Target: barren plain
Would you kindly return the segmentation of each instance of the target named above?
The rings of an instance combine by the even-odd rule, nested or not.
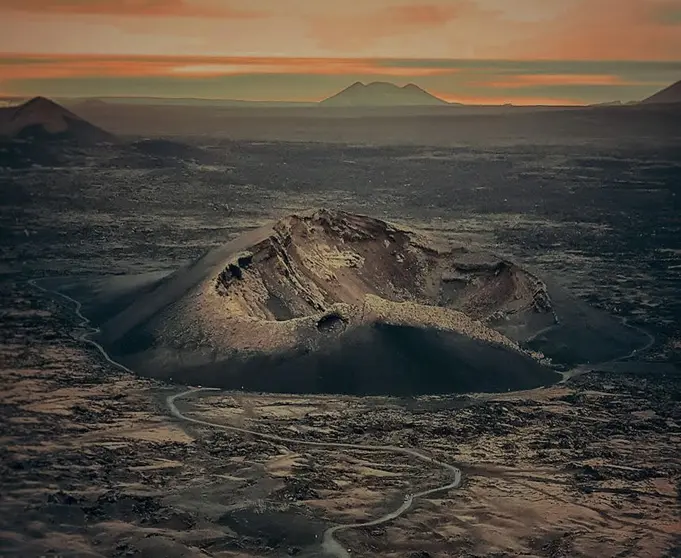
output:
[[[339,531],[335,536],[349,555],[372,557],[676,557],[681,551],[681,374],[679,370],[681,262],[679,208],[681,165],[676,148],[589,146],[496,148],[388,147],[188,140],[188,155],[122,146],[103,154],[76,150],[58,164],[1,170],[1,347],[2,459],[0,511],[0,556],[87,556],[196,557],[327,556],[322,540],[329,527],[370,521],[400,507],[408,496],[448,482],[446,471],[397,453],[278,442],[219,428],[222,424],[289,440],[412,448],[461,469],[462,486],[416,499],[406,514],[380,525]],[[78,298],[83,279],[96,291],[104,278],[167,273],[241,233],[282,215],[321,205],[393,219],[515,259],[588,302],[652,334],[655,342],[640,353],[602,367],[595,358],[587,371],[551,388],[509,393],[384,397],[198,391],[175,401],[182,414],[217,426],[187,422],[171,415],[166,399],[188,388],[121,372],[81,339],[85,331],[70,302],[30,286],[31,278]],[[563,358],[568,369],[574,349],[566,345]],[[95,317],[98,302],[83,307]],[[573,346],[586,343],[576,334]]]

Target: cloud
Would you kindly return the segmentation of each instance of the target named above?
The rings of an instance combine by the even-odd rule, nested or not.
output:
[[[146,16],[203,17],[240,18],[260,17],[262,13],[254,11],[230,8],[223,3],[195,2],[184,0],[1,0],[0,9],[10,11],[75,15]]]
[[[584,104],[608,101],[642,99],[678,78],[681,62],[585,62],[404,59],[241,56],[75,55],[41,55],[14,54],[0,56],[0,90],[7,95],[25,96],[42,94],[63,97],[106,96],[136,96],[227,98],[274,100],[320,100],[357,81],[390,81],[400,85],[415,82],[423,88],[451,101],[481,104]]]
[[[178,60],[173,71],[177,75],[209,76],[230,75],[242,73],[261,74],[295,74],[336,76],[343,75],[369,75],[399,77],[416,77],[425,76],[450,75],[459,71],[455,69],[448,68],[414,67],[399,65],[386,65],[382,61],[370,59],[338,58],[266,58],[236,58],[220,60],[207,60],[197,64],[189,61]]]
[[[449,58],[549,60],[681,60],[681,0],[522,0],[432,0],[386,3],[381,0],[364,1],[361,8],[346,9],[331,13],[321,12],[300,17],[309,25],[309,34],[323,50],[347,55]]]
[[[449,5],[427,4],[422,4],[400,5],[388,7],[381,11],[374,14],[374,17],[395,28],[401,27],[406,28],[426,26],[427,27],[438,27],[444,25],[450,21],[463,15],[466,11],[470,9],[471,5],[466,2],[457,2]]]
[[[520,89],[541,86],[557,87],[572,86],[611,86],[640,85],[641,82],[628,81],[617,75],[607,74],[520,74],[505,76],[501,79],[480,82],[477,85],[485,87]]]
[[[10,57],[0,57],[0,81],[36,79],[53,79],[91,77],[125,77],[150,76],[205,77],[258,74],[285,74],[331,76],[378,76],[401,77],[445,76],[459,72],[457,68],[415,67],[410,64],[401,64],[397,61],[385,61],[374,59],[336,58],[235,57],[195,56],[113,56],[81,55],[63,56],[35,55],[14,55]]]
[[[656,21],[664,25],[681,26],[681,1],[677,0],[663,0],[651,10],[654,22]]]
[[[660,23],[659,9],[669,10],[681,6],[677,0],[578,0],[560,17],[539,26],[526,26],[525,33],[508,41],[507,48],[508,56],[514,58],[552,60],[681,60],[681,32],[678,26]]]
[[[81,53],[233,55],[387,58],[558,60],[681,60],[681,0],[369,0],[335,3],[319,0],[0,0],[0,51]],[[214,73],[226,72],[228,68],[203,68]]]
[[[333,49],[358,50],[370,48],[375,43],[386,38],[395,38],[417,33],[428,32],[433,41],[451,22],[479,15],[480,11],[473,0],[455,0],[441,1],[430,3],[416,3],[388,5],[372,9],[370,3],[366,3],[367,8],[330,14],[317,14],[307,18],[311,36],[323,47]]]
[[[91,57],[87,56],[67,57],[58,57],[40,56],[36,57],[26,56],[21,59],[23,63],[17,64],[15,58],[10,61],[0,58],[0,72],[3,81],[8,81],[32,79],[55,79],[91,76],[126,76],[163,75],[171,71],[173,67],[171,61],[155,60],[141,58]]]

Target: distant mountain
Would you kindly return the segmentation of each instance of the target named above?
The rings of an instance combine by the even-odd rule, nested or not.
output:
[[[681,81],[679,81],[640,102],[643,104],[668,104],[681,103]]]
[[[326,106],[349,107],[373,107],[406,106],[440,106],[450,104],[424,90],[414,84],[410,84],[400,87],[388,82],[376,82],[365,84],[357,82],[335,95],[324,100],[320,104]]]
[[[94,109],[101,108],[105,109],[110,105],[103,100],[98,98],[88,98],[86,99],[82,99],[75,101],[70,100],[62,101],[63,105],[69,106],[75,110],[77,110],[80,108],[89,108]]]
[[[0,137],[29,140],[64,140],[89,144],[115,140],[114,136],[86,121],[55,102],[43,97],[37,97],[19,106],[0,109]]]
[[[623,106],[623,105],[622,101],[618,100],[614,101],[604,102],[593,104],[587,106],[594,107],[608,107],[619,106]]]

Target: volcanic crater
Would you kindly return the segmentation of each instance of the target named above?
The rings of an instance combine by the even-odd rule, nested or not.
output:
[[[268,392],[412,395],[430,393],[526,389],[555,382],[560,376],[547,366],[541,355],[521,347],[516,334],[521,323],[523,333],[549,327],[555,319],[547,287],[538,277],[505,259],[460,245],[451,245],[416,231],[369,217],[339,211],[319,209],[288,216],[271,225],[250,231],[140,292],[122,312],[103,321],[99,340],[116,358],[144,374],[194,384]]]

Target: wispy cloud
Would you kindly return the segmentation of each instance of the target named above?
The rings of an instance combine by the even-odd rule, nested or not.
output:
[[[500,79],[495,79],[487,81],[482,81],[476,84],[483,87],[506,88],[524,88],[542,86],[551,86],[555,87],[572,86],[613,86],[640,85],[641,81],[633,81],[627,80],[618,75],[608,74],[538,74],[519,74],[504,76]]]
[[[244,9],[231,8],[227,2],[200,2],[184,0],[2,0],[0,8],[9,11],[79,15],[141,16],[205,17],[218,17],[241,18],[259,17],[263,13]]]
[[[430,33],[432,41],[453,21],[474,17],[474,14],[480,14],[481,10],[473,0],[440,0],[430,3],[416,2],[388,5],[375,8],[368,1],[362,8],[355,10],[348,10],[344,13],[320,14],[307,18],[311,35],[322,45],[328,48],[346,48],[364,50],[370,49],[373,44],[386,38],[403,36],[426,31]]]
[[[307,56],[313,57],[404,58],[547,60],[669,60],[681,60],[681,0],[366,0],[351,2],[331,2],[324,0],[0,0],[0,51],[124,54]]]
[[[318,100],[336,92],[354,81],[388,80],[399,85],[414,81],[426,89],[452,101],[497,104],[584,104],[607,101],[642,99],[681,76],[681,62],[601,61],[536,61],[352,58],[244,56],[64,55],[0,54],[0,90],[11,95],[34,94],[72,96],[140,95],[170,97],[186,96],[272,100]]]
[[[372,18],[379,19],[385,24],[405,28],[426,26],[427,27],[437,27],[445,25],[449,21],[456,19],[464,15],[473,8],[473,4],[465,0],[460,0],[446,4],[411,4],[391,6],[387,7],[382,10],[375,13]]]
[[[650,10],[654,20],[664,25],[681,26],[681,1],[677,0],[661,0]]]
[[[486,58],[576,60],[681,60],[681,0],[493,0],[411,0],[406,3],[397,1],[391,6],[368,1],[360,8],[332,14],[321,13],[303,18],[308,23],[310,36],[323,48],[365,55],[378,52],[404,56],[410,51],[421,57],[434,56],[482,59]]]
[[[575,0],[561,16],[540,26],[529,26],[524,34],[508,39],[507,50],[510,57],[516,58],[552,60],[681,60],[681,29],[676,25],[663,24],[660,20],[660,9],[671,15],[681,7],[680,0]]]
[[[376,59],[332,58],[250,57],[176,56],[94,56],[7,55],[0,58],[1,80],[112,76],[128,77],[141,76],[170,76],[203,77],[247,74],[287,74],[331,76],[356,75],[389,76],[396,77],[442,76],[458,73],[458,68],[416,66],[411,64]]]
[[[444,76],[458,73],[458,69],[448,68],[412,67],[400,65],[387,65],[382,60],[347,58],[281,58],[259,57],[242,57],[234,58],[205,60],[199,63],[184,59],[175,60],[173,73],[190,76],[208,76],[229,75],[245,73],[254,74],[298,74],[328,76],[357,75],[367,75],[400,77],[409,76],[413,77],[422,76]]]

